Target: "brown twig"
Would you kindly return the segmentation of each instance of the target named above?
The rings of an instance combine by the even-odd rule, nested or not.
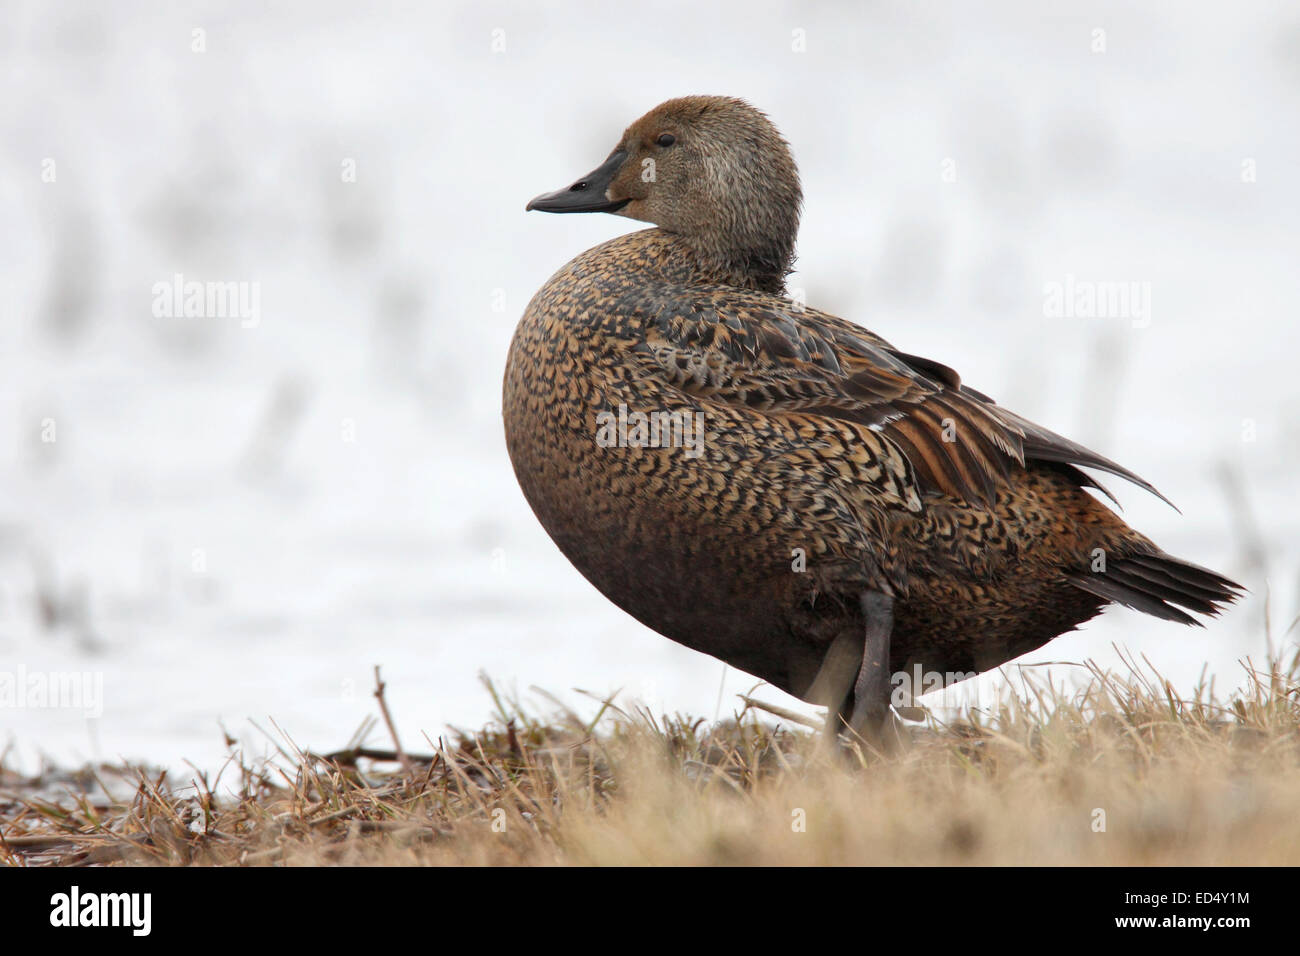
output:
[[[765,703],[745,695],[737,695],[747,706],[768,712],[778,717],[809,728],[820,730],[823,726],[822,722],[805,716],[796,712],[777,705]]]
[[[402,766],[405,773],[410,777],[414,777],[414,765],[402,747],[395,724],[388,709],[384,695],[386,686],[381,677],[379,665],[375,665],[374,669],[376,684],[374,695],[378,701],[382,716],[390,733],[398,759]]]

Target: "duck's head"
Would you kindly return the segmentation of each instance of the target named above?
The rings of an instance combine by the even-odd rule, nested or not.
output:
[[[802,199],[797,169],[786,142],[764,114],[740,99],[714,96],[692,96],[666,101],[632,124],[603,164],[569,186],[530,200],[526,209],[550,212],[605,212],[652,223],[683,238],[698,258],[703,271],[723,281],[780,291],[792,264]]]

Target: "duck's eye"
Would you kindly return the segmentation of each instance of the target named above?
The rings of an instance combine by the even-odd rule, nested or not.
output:
[[[661,147],[671,147],[676,141],[675,136],[669,133],[665,133],[660,135],[656,141],[657,145]]]

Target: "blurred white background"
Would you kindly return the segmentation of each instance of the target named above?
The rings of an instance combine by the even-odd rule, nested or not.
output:
[[[1003,403],[1134,468],[1182,507],[1182,515],[1115,479],[1128,520],[1170,551],[1243,580],[1253,597],[1202,631],[1115,610],[1026,660],[1118,662],[1113,643],[1145,655],[1186,692],[1205,668],[1225,692],[1241,682],[1240,657],[1266,653],[1266,604],[1276,642],[1300,609],[1300,377],[1296,371],[1300,197],[1300,11],[1291,4],[997,4],[630,4],[82,3],[6,0],[0,25],[0,671],[101,673],[104,713],[89,720],[77,708],[0,707],[0,742],[15,763],[127,758],[215,767],[224,750],[219,726],[265,750],[250,722],[272,718],[306,748],[336,749],[373,708],[371,666],[381,664],[405,744],[489,717],[480,671],[527,696],[534,684],[584,708],[577,687],[713,718],[755,681],[650,633],[596,594],[547,540],[518,491],[501,439],[500,394],[506,348],[520,312],[548,275],[581,250],[637,225],[612,217],[525,215],[524,202],[595,167],[630,121],[671,95],[738,94],[768,112],[794,146],[807,198],[795,285],[816,305],[868,326],[906,351],[942,360]],[[1149,283],[1152,321],[1045,316],[1044,288],[1067,279]],[[180,273],[188,280],[257,283],[261,319],[156,317],[153,286]]]

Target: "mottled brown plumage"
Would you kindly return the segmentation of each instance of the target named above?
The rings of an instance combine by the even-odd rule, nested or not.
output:
[[[996,405],[944,365],[901,352],[863,328],[784,297],[802,200],[798,177],[786,144],[763,114],[737,99],[693,97],[666,102],[629,128],[606,163],[580,182],[528,204],[547,211],[606,211],[658,224],[587,250],[555,274],[531,301],[516,332],[505,373],[504,410],[507,444],[520,485],[542,524],[573,564],[612,601],[660,634],[715,656],[802,698],[828,704],[860,729],[881,718],[890,672],[983,672],[1040,646],[1116,601],[1170,620],[1196,623],[1183,609],[1212,615],[1240,589],[1232,581],[1164,553],[1083,489],[1097,486],[1079,467],[1103,470],[1155,489],[1119,466]],[[679,447],[613,446],[597,439],[619,409],[677,416]],[[702,423],[699,448],[683,447],[694,422]]]

